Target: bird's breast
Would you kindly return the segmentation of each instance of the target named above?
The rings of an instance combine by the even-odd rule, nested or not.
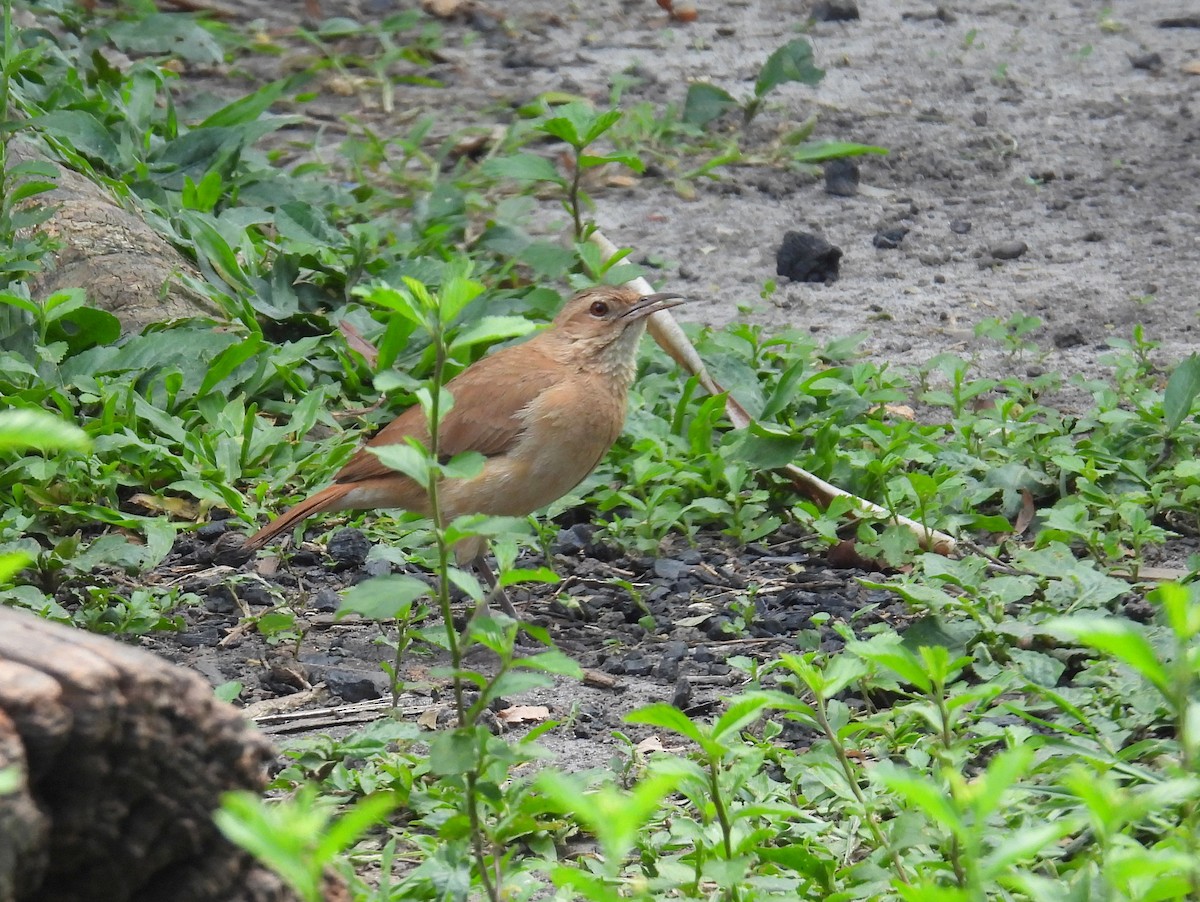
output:
[[[625,390],[593,380],[568,380],[543,392],[520,413],[525,426],[516,442],[505,453],[489,458],[481,475],[473,479],[446,483],[442,493],[451,515],[474,512],[521,517],[552,503],[575,488],[598,464],[622,431],[626,410]]]

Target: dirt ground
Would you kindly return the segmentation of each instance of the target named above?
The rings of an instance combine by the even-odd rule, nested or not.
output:
[[[1080,0],[987,3],[861,0],[859,20],[815,23],[809,34],[827,78],[817,87],[784,85],[749,129],[748,144],[761,143],[817,113],[817,140],[847,140],[884,146],[890,154],[863,158],[856,196],[832,196],[812,173],[752,166],[721,170],[686,202],[661,178],[598,194],[596,220],[616,243],[638,248],[634,257],[664,260],[655,278],[701,299],[685,315],[718,325],[742,317],[771,327],[808,329],[828,338],[861,332],[873,358],[916,366],[937,354],[977,349],[972,330],[980,319],[1027,313],[1045,321],[1034,337],[1044,350],[1019,365],[1069,374],[1102,372],[1107,342],[1143,323],[1165,366],[1194,350],[1200,264],[1200,77],[1184,70],[1200,58],[1200,28],[1159,25],[1195,10],[1167,0],[1112,5]],[[672,700],[701,712],[742,680],[730,656],[768,657],[786,648],[829,646],[836,639],[809,618],[820,611],[861,628],[906,617],[898,601],[799,553],[787,535],[746,550],[712,539],[665,549],[660,559],[618,558],[590,544],[586,528],[561,533],[553,564],[566,581],[521,602],[584,664],[612,676],[615,687],[569,684],[516,701],[550,706],[550,715],[567,723],[544,738],[566,768],[603,765],[619,747],[620,714],[651,700]],[[435,104],[440,120],[500,122],[498,112],[549,90],[566,90],[605,102],[613,73],[633,70],[642,81],[625,98],[682,103],[688,81],[706,78],[740,96],[749,94],[760,63],[804,23],[810,5],[790,0],[700,0],[696,23],[670,23],[652,0],[604,0],[557,4],[500,0],[446,25],[440,89],[398,88],[398,117]],[[224,586],[230,571],[213,569],[212,546],[223,526],[182,543],[161,574],[206,597],[205,609],[190,611],[184,634],[150,637],[147,645],[206,674],[214,683],[240,678],[247,702],[263,702],[325,679],[339,691],[315,707],[378,695],[383,687],[376,627],[334,622],[335,590],[381,568],[348,551],[338,558],[317,547],[284,565],[272,581],[298,601],[307,631],[294,677],[287,647],[271,648],[253,633],[219,645],[239,619],[238,605]],[[776,251],[788,230],[816,231],[844,251],[839,279],[829,284],[793,284],[775,275]],[[425,657],[412,656],[405,672],[416,708],[444,703]],[[759,614],[748,635],[731,640],[725,626],[749,586],[756,586]],[[327,1],[322,12],[370,20],[397,11],[388,0],[365,0],[360,8]],[[636,622],[646,612],[608,580],[615,575],[637,585],[658,626],[649,632]],[[896,249],[875,248],[875,233],[898,224],[909,230]],[[364,97],[355,115],[386,131],[390,119]],[[253,585],[238,595],[253,611],[263,611],[271,596]],[[584,602],[584,614],[568,614],[553,598],[561,590]],[[333,115],[321,140],[335,153],[340,127]],[[273,28],[285,15],[252,5]],[[759,297],[768,279],[780,284],[769,300]],[[1009,364],[996,354],[987,364],[1001,370]]]

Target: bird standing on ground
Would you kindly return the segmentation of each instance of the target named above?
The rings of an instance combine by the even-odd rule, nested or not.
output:
[[[635,375],[637,346],[649,315],[686,302],[670,292],[642,296],[630,288],[598,287],[581,292],[568,301],[550,326],[528,341],[505,348],[476,362],[446,384],[454,403],[440,423],[438,452],[447,458],[472,450],[486,457],[482,472],[471,479],[446,479],[437,490],[444,521],[466,514],[526,516],[572,491],[598,464],[621,433],[626,415],[627,393]],[[428,447],[429,435],[425,413],[419,405],[409,408],[372,438],[335,476],[332,484],[298,504],[250,537],[243,547],[253,551],[314,513],[396,507],[425,515],[431,514],[426,488],[384,465],[369,450],[415,438]],[[497,580],[485,561],[486,538],[480,537],[462,540],[454,549],[459,565],[474,564],[495,592]],[[497,598],[510,617],[517,614],[501,589]]]

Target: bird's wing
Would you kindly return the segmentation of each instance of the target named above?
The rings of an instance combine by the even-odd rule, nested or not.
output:
[[[453,406],[443,419],[439,436],[439,453],[446,458],[465,451],[475,451],[487,456],[501,455],[513,445],[527,426],[521,412],[543,392],[560,381],[560,372],[533,347],[527,343],[504,349],[475,363],[445,385],[455,400]],[[366,443],[335,477],[335,483],[355,482],[395,473],[366,448],[402,443],[410,435],[427,445],[428,435],[425,415],[419,405],[405,411]]]

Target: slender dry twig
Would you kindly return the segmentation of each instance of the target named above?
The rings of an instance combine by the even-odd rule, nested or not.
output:
[[[883,507],[845,491],[794,465],[788,465],[777,470],[789,479],[799,492],[821,507],[826,507],[837,497],[847,497],[863,515],[890,521],[904,527],[914,534],[922,548],[946,555],[955,552],[956,540],[947,534],[929,528],[909,518],[893,514]],[[700,385],[711,394],[726,394],[726,415],[735,428],[742,429],[750,425],[752,418],[741,404],[712,378],[695,348],[687,338],[669,310],[662,310],[648,317],[648,329],[660,346],[687,372],[696,377]],[[618,254],[618,248],[597,228],[590,234],[590,240],[601,249],[606,259]],[[644,294],[652,293],[653,289],[645,279],[639,277],[627,283]]]

